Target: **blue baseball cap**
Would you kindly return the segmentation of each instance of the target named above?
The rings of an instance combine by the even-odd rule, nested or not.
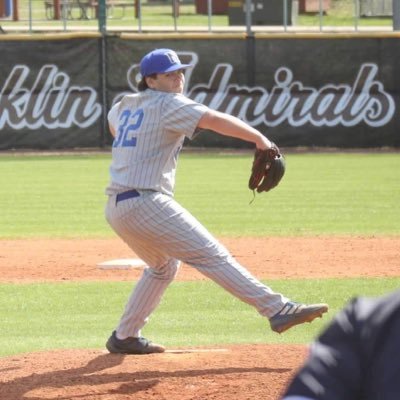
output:
[[[158,49],[154,50],[147,54],[143,57],[140,63],[140,72],[143,78],[144,77],[154,74],[172,72],[181,69],[183,69],[194,66],[191,64],[182,64],[178,56],[175,51],[169,49],[163,48],[165,49]]]

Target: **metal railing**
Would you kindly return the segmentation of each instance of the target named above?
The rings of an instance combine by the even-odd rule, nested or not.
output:
[[[75,30],[96,31],[129,31],[133,32],[182,31],[204,31],[208,32],[229,31],[244,31],[248,33],[256,31],[348,31],[357,31],[365,29],[371,31],[400,31],[400,0],[185,0],[0,0],[0,26],[7,32],[30,31],[71,31]]]

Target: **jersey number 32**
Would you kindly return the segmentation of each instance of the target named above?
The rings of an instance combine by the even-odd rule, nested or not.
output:
[[[137,131],[140,127],[142,123],[144,115],[143,109],[137,109],[136,111],[132,111],[126,108],[121,114],[119,120],[118,132],[116,137],[113,143],[113,147],[135,147],[137,142],[137,137],[135,136],[139,133]]]

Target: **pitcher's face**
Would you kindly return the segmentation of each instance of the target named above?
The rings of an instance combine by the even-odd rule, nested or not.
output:
[[[151,89],[172,93],[178,93],[182,95],[185,81],[183,70],[178,70],[172,72],[156,74],[158,75],[154,78],[150,77],[146,80],[148,85]]]

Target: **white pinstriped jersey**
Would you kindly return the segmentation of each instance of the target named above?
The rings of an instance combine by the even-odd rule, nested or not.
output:
[[[255,307],[262,316],[269,317],[280,311],[288,300],[280,294],[274,292],[255,278],[231,256],[227,249],[222,245],[186,210],[175,201],[173,197],[177,159],[185,137],[192,138],[200,119],[209,107],[196,103],[182,95],[148,89],[143,92],[127,96],[110,110],[109,121],[116,133],[112,151],[112,160],[110,168],[111,181],[106,191],[109,196],[105,211],[107,221],[120,238],[148,265],[132,292],[115,332],[122,339],[129,337],[140,337],[142,329],[159,303],[164,292],[175,276],[181,262],[191,265],[225,289],[243,301]],[[130,189],[138,189],[141,195],[130,199],[121,199],[117,201],[115,194]]]
[[[106,194],[113,194],[133,188],[137,189],[158,191],[169,195],[173,195],[178,154],[181,149],[185,137],[192,138],[201,117],[209,108],[180,94],[170,93],[148,89],[139,93],[125,96],[121,101],[113,106],[108,115],[109,124],[113,127],[116,133],[112,149],[112,162],[110,168],[111,181],[106,190]]]

